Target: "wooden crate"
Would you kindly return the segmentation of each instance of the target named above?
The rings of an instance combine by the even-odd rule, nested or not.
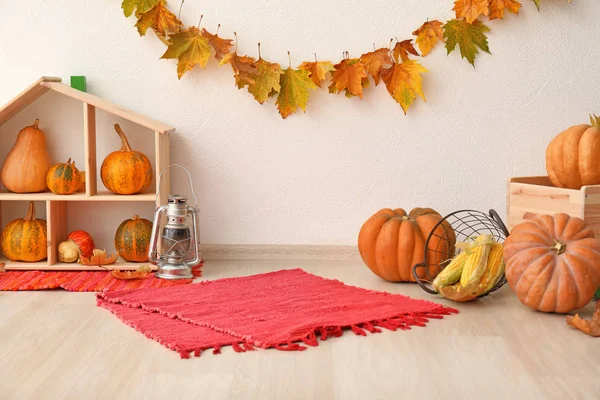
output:
[[[508,226],[509,230],[522,221],[525,213],[549,214],[564,213],[584,219],[589,227],[593,229],[596,236],[600,238],[600,185],[584,186],[578,190],[554,187],[547,176],[538,176],[536,177],[520,177],[509,179],[507,195],[507,204]]]
[[[11,261],[0,256],[0,262],[4,262],[7,270],[105,270],[99,267],[87,266],[76,263],[63,263],[58,260],[58,244],[67,237],[67,207],[72,202],[109,202],[114,206],[124,202],[144,202],[153,210],[155,205],[165,204],[170,190],[170,174],[167,170],[163,177],[160,198],[156,199],[159,184],[158,173],[170,163],[170,153],[169,136],[175,129],[163,123],[133,112],[99,97],[75,89],[62,83],[60,78],[44,77],[36,82],[0,109],[0,126],[12,118],[46,92],[53,91],[82,102],[83,125],[80,129],[84,139],[86,182],[85,191],[68,195],[57,195],[50,192],[17,194],[0,189],[0,208],[3,202],[20,201],[45,201],[47,226],[47,260],[32,263]],[[97,109],[122,118],[148,129],[148,139],[154,142],[155,157],[154,162],[155,168],[156,184],[143,193],[132,195],[117,195],[99,187],[103,184],[96,179],[99,160],[96,157],[96,143],[103,137],[97,137],[96,126],[96,113]],[[105,267],[122,270],[136,269],[140,264],[119,259],[117,263]],[[0,226],[3,226],[1,219],[0,213]],[[100,219],[97,224],[103,224]]]

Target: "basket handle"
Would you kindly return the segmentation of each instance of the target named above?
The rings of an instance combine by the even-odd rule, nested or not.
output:
[[[509,232],[506,226],[499,215],[494,209],[490,209],[489,211],[489,215],[498,225],[505,235],[507,237],[509,236]]]
[[[427,268],[425,264],[426,263],[419,263],[415,265],[414,265],[412,269],[412,273],[414,278],[415,278],[416,283],[424,290],[429,293],[435,295],[439,293],[435,291],[426,286],[419,277],[417,271],[418,268]]]

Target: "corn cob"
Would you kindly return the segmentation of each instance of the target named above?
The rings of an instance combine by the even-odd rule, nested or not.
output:
[[[466,287],[474,283],[477,284],[480,280],[487,267],[488,257],[493,243],[493,236],[490,234],[482,234],[473,243],[468,257],[462,272],[460,282],[462,287]]]
[[[461,277],[462,271],[468,256],[468,251],[463,251],[452,260],[449,265],[444,268],[437,276],[433,282],[434,287],[438,292],[440,287],[450,285],[455,283],[459,281]]]
[[[504,272],[505,263],[503,257],[503,245],[499,243],[492,244],[492,248],[488,258],[487,268],[482,276],[481,280],[479,283],[480,294],[486,293],[494,287]]]

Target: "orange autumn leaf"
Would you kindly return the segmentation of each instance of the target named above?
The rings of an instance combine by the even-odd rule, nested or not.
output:
[[[308,71],[310,79],[319,87],[321,87],[322,82],[326,79],[327,75],[335,71],[333,64],[329,61],[318,61],[314,62],[304,62],[298,66],[298,69]]]
[[[186,73],[198,65],[202,68],[206,67],[210,54],[210,47],[207,39],[200,34],[200,30],[195,27],[191,27],[175,34],[168,35],[171,42],[161,59],[178,59],[177,71],[179,80]]]
[[[480,15],[489,16],[489,0],[456,0],[453,9],[456,13],[456,18],[460,19],[464,18],[468,23],[471,23],[477,19]]]
[[[392,52],[394,60],[396,63],[409,60],[408,55],[409,53],[416,56],[419,56],[419,54],[412,43],[412,39],[408,39],[400,42],[397,42]]]
[[[334,93],[338,94],[345,89],[347,97],[357,96],[362,99],[363,91],[363,86],[366,78],[366,82],[368,85],[367,73],[364,64],[357,59],[344,59],[335,66],[335,71],[332,77],[329,89],[330,93]]]
[[[92,266],[99,266],[111,264],[117,261],[117,254],[115,254],[108,256],[105,250],[94,249],[91,257],[88,258],[82,255],[80,257],[81,263],[85,265]]]
[[[391,68],[382,70],[382,79],[386,85],[387,90],[392,96],[401,106],[405,115],[418,94],[425,102],[425,97],[422,88],[422,79],[420,74],[429,71],[414,60],[408,60],[404,62],[394,64]]]
[[[144,279],[152,273],[152,268],[147,265],[143,265],[132,271],[128,271],[110,270],[111,274],[117,279],[123,280]]]
[[[239,56],[236,51],[225,55],[220,62],[220,65],[230,64],[233,71],[237,87],[240,89],[250,84],[254,83],[253,75],[257,73],[255,64],[256,60],[254,58],[247,56]]]
[[[413,35],[417,36],[416,41],[417,45],[421,51],[423,57],[427,56],[438,42],[443,42],[443,29],[442,31],[443,22],[436,20],[426,22],[418,29],[413,32]]]
[[[506,8],[510,12],[518,15],[519,10],[522,5],[518,1],[514,0],[490,0],[489,8],[490,6],[489,18],[490,20],[497,19],[502,19],[504,16],[504,12]]]
[[[206,38],[210,46],[214,49],[215,53],[215,58],[220,62],[224,56],[230,53],[233,42],[231,39],[224,39],[218,36],[218,34],[212,34],[206,30],[207,29],[202,28],[202,36]]]
[[[372,77],[374,81],[376,86],[380,83],[381,79],[381,72],[385,66],[391,65],[392,61],[389,54],[390,52],[388,48],[381,48],[371,52],[364,54],[360,57],[360,61],[363,63],[368,74]]]
[[[140,36],[144,36],[149,28],[154,30],[157,35],[162,39],[164,39],[168,33],[174,33],[180,30],[182,23],[175,15],[167,9],[165,1],[161,0],[152,8],[148,11],[142,14],[136,24]]]
[[[588,335],[596,337],[600,337],[600,299],[596,303],[595,310],[593,316],[591,320],[585,320],[579,317],[578,313],[574,317],[570,316],[567,316],[566,319],[568,325],[575,328],[580,330]]]

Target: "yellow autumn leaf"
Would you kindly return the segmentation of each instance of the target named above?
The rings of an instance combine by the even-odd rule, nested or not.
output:
[[[160,0],[124,0],[122,3],[122,8],[125,16],[128,17],[132,15],[135,11],[136,15],[142,14],[148,11],[152,8],[157,4],[158,4]]]
[[[171,43],[161,58],[162,59],[178,59],[177,71],[179,80],[187,72],[191,70],[194,66],[198,65],[203,68],[206,67],[210,54],[211,49],[207,39],[200,34],[200,30],[195,27],[191,27],[178,33],[169,35]]]
[[[388,91],[392,96],[401,106],[405,115],[418,94],[424,101],[426,100],[422,89],[422,79],[420,75],[422,73],[428,72],[428,70],[414,60],[408,60],[401,63],[395,63],[391,68],[382,70],[382,79],[386,85]]]
[[[443,22],[436,20],[426,22],[418,29],[413,32],[413,35],[417,36],[416,41],[417,45],[421,51],[423,57],[427,56],[438,42],[443,42],[443,29],[442,31]]]
[[[310,90],[316,90],[317,86],[309,76],[309,71],[303,70],[295,70],[290,67],[283,71],[280,81],[280,89],[276,104],[281,115],[284,119],[295,112],[300,107],[305,113],[307,103],[309,98]]]
[[[314,62],[304,62],[300,64],[298,68],[309,72],[309,76],[314,83],[319,87],[321,87],[322,83],[326,78],[328,74],[335,71],[333,64],[329,61],[316,61]]]
[[[180,30],[182,23],[175,15],[166,8],[165,1],[161,0],[160,2],[147,12],[142,14],[136,24],[140,36],[144,36],[149,28],[154,30],[157,36],[165,38],[168,33],[175,33]]]
[[[248,84],[248,92],[252,94],[257,101],[261,104],[268,100],[269,97],[280,91],[280,77],[283,72],[279,64],[268,62],[261,58],[254,64],[256,71],[252,76],[253,82]]]
[[[471,23],[477,19],[480,15],[489,16],[489,0],[456,0],[453,9],[456,13],[456,18],[460,19],[464,18],[468,23]]]

